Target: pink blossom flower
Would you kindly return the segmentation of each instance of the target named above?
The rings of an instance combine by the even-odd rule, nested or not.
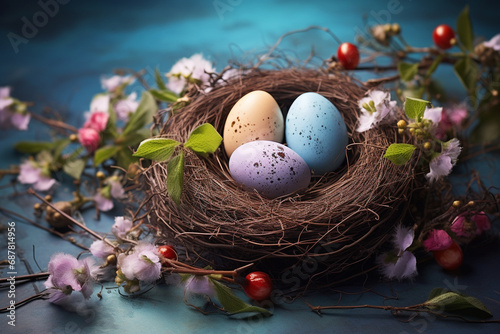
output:
[[[15,103],[22,104],[22,102],[16,101],[10,97],[10,87],[0,87],[0,125],[6,128],[14,128],[20,130],[27,130],[30,119],[30,114],[25,112],[16,112],[15,109],[11,109]]]
[[[159,254],[156,247],[154,245],[141,241],[135,247],[132,253],[127,255],[122,253],[118,257],[118,265],[121,271],[128,280],[138,279],[138,280],[146,283],[150,283],[155,281],[161,277],[161,264]]]
[[[132,84],[135,80],[135,78],[131,76],[121,76],[115,75],[108,78],[101,78],[101,82],[102,88],[110,92],[115,92],[120,86]]]
[[[458,237],[462,237],[466,238],[471,239],[482,234],[482,233],[491,229],[491,223],[489,217],[482,211],[480,212],[462,213],[455,218],[451,225],[451,229]]]
[[[444,250],[450,247],[453,241],[446,231],[442,230],[433,229],[429,233],[427,237],[422,243],[427,252],[439,250]]]
[[[111,196],[116,199],[120,199],[124,197],[124,194],[125,192],[122,185],[118,179],[116,179],[111,181],[110,180],[109,184],[111,188],[110,191]]]
[[[95,203],[96,201],[97,208],[101,211],[108,211],[114,208],[113,198],[120,199],[124,197],[124,191],[123,187],[120,182],[119,178],[116,176],[111,176],[105,181],[106,185],[102,188],[98,189],[94,198]]]
[[[359,125],[356,131],[361,132],[366,131],[379,124],[383,124],[394,120],[396,108],[396,101],[390,101],[390,93],[378,90],[374,90],[369,92],[367,97],[365,97],[358,101],[358,104],[361,111],[361,114],[359,118]]]
[[[14,113],[11,118],[10,120],[13,127],[19,130],[27,130],[31,118],[30,114],[26,114]]]
[[[134,91],[125,99],[120,100],[116,103],[114,107],[116,114],[118,118],[119,119],[123,121],[127,121],[130,114],[135,112],[136,111],[139,104],[139,102],[135,99],[137,99],[137,95]]]
[[[132,221],[128,220],[130,219],[126,219],[122,216],[118,216],[120,217],[115,217],[115,222],[112,227],[111,230],[117,239],[123,239],[121,240],[127,239],[127,234],[129,231],[133,226]]]
[[[496,51],[500,51],[500,34],[498,34],[489,40],[490,41],[483,42],[484,46],[494,49]]]
[[[100,191],[98,191],[94,196],[94,200],[96,204],[96,206],[100,211],[105,212],[109,211],[114,208],[114,204],[112,199],[107,197]]]
[[[48,265],[49,276],[47,280],[44,284],[46,288],[50,290],[50,294],[49,301],[56,303],[60,301],[65,297],[69,295],[74,291],[80,291],[86,299],[90,298],[93,290],[92,284],[93,274],[97,268],[91,258],[86,258],[79,260],[71,255],[63,253],[57,253],[52,255]]]
[[[442,110],[441,119],[435,134],[438,139],[445,140],[447,132],[451,130],[455,126],[460,126],[463,122],[468,116],[468,112],[465,105],[458,105],[452,108],[445,108]]]
[[[208,85],[210,77],[208,73],[213,73],[215,70],[210,62],[203,58],[202,54],[195,54],[188,58],[182,58],[175,64],[174,64],[169,73],[167,73],[168,80],[167,87],[172,91],[178,94],[180,94],[188,82],[186,78],[196,79],[200,81],[202,85]]]
[[[78,130],[78,138],[80,143],[86,148],[89,153],[92,153],[97,150],[98,147],[101,139],[99,134],[98,131],[92,128],[85,128],[85,127]]]
[[[18,176],[18,181],[24,184],[32,184],[34,189],[40,191],[46,191],[50,189],[54,185],[56,181],[42,171],[42,168],[38,167],[36,163],[31,161],[26,161],[20,165],[20,172]]]
[[[98,257],[96,258],[106,259],[108,255],[114,254],[114,249],[107,243],[102,240],[95,240],[91,245],[89,249],[93,256]]]
[[[432,159],[429,164],[430,172],[426,174],[426,178],[431,182],[433,182],[442,176],[446,176],[450,173],[452,168],[455,164],[461,151],[460,143],[458,139],[454,138],[453,139],[443,144],[443,149],[441,153],[437,156]]]
[[[380,262],[383,275],[390,279],[398,278],[396,279],[410,278],[417,274],[416,259],[412,252],[407,250],[413,242],[414,236],[414,231],[411,229],[402,227],[400,224],[396,229],[393,240],[393,244],[395,248],[395,260],[387,261],[390,256],[387,254],[383,255]]]
[[[90,128],[96,130],[97,132],[101,132],[105,129],[108,122],[109,116],[110,115],[106,112],[97,111],[92,113],[91,113],[89,118],[84,124],[83,128]]]

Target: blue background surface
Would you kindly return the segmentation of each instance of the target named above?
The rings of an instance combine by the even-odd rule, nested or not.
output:
[[[0,86],[11,85],[13,95],[23,101],[34,101],[33,112],[40,112],[45,106],[57,110],[68,123],[79,126],[94,94],[101,91],[99,78],[103,75],[111,75],[115,68],[145,69],[150,73],[156,68],[166,73],[179,58],[202,52],[220,70],[231,60],[246,62],[266,51],[284,33],[314,25],[328,27],[343,41],[353,41],[355,35],[369,23],[400,22],[408,42],[415,46],[431,45],[431,31],[438,24],[445,23],[455,26],[455,19],[466,3],[462,1],[449,2],[400,0],[397,13],[388,11],[391,1],[259,1],[241,0],[201,1],[72,1],[60,6],[56,13],[15,51],[7,36],[11,32],[22,36],[23,16],[30,21],[42,10],[37,1],[9,1],[2,1],[0,15]],[[304,301],[326,305],[336,304],[341,296],[341,304],[411,305],[424,301],[433,287],[448,287],[478,297],[500,318],[499,245],[495,243],[486,246],[466,249],[465,263],[460,273],[452,275],[444,272],[434,262],[419,267],[420,274],[413,282],[387,283],[377,280],[338,289],[350,292],[361,292],[368,287],[383,295],[398,296],[399,300],[387,300],[375,293],[340,294],[336,291],[315,294],[291,303],[277,303],[272,318],[256,320],[233,320],[220,315],[204,316],[184,305],[181,289],[175,286],[160,286],[138,298],[124,298],[114,290],[105,290],[101,301],[94,296],[86,304],[75,300],[73,313],[44,301],[36,301],[17,310],[16,327],[7,326],[6,314],[0,314],[1,333],[132,333],[147,330],[152,333],[286,333],[294,332],[383,333],[467,333],[478,329],[485,333],[498,332],[499,325],[478,325],[436,320],[431,317],[420,317],[408,322],[400,322],[386,312],[374,310],[357,310],[330,312],[321,317],[309,311]],[[34,245],[37,263],[45,270],[51,254],[59,250],[77,255],[80,249],[14,217],[17,228],[18,257],[25,260],[34,271],[38,271],[33,254]],[[324,59],[335,53],[338,43],[322,31],[311,31],[286,38],[280,48],[305,60],[313,48],[319,58]],[[12,145],[19,140],[46,140],[48,134],[45,126],[33,121],[28,132],[0,131],[0,169],[19,163],[23,157],[13,150]],[[500,31],[496,1],[475,1],[470,4],[475,33],[488,39]],[[8,185],[11,178],[7,177],[0,182],[0,205],[32,218],[31,208],[36,199],[21,192],[16,196]],[[100,232],[109,232],[114,215],[122,215],[118,209],[102,216],[101,221],[94,221],[92,212],[85,212],[84,217],[88,226]],[[438,71],[447,89],[462,101],[465,95],[450,68]],[[43,288],[40,283],[18,286],[16,299],[20,300]],[[490,185],[500,185],[494,163],[482,164]],[[73,187],[61,179],[56,200],[69,195]],[[0,308],[9,301],[3,289],[0,293]],[[0,259],[4,258],[6,240],[0,239]],[[29,273],[23,264],[18,263],[18,274]],[[227,7],[218,10],[214,3],[225,3]],[[90,244],[90,239],[78,236],[83,243]],[[12,219],[0,215],[3,224]],[[145,78],[153,83],[152,76]],[[468,170],[457,171],[466,174]]]

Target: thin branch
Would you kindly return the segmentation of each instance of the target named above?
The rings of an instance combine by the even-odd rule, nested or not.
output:
[[[1,207],[0,206],[0,211],[2,211],[10,215],[15,216],[22,219],[32,225],[38,228],[42,229],[63,239],[71,243],[80,248],[86,250],[90,250],[85,246],[79,243],[72,237],[66,237],[66,235],[53,229],[48,228],[33,221],[17,213],[5,208]]]
[[[43,123],[56,128],[67,130],[73,133],[77,133],[78,132],[77,128],[64,122],[50,119],[44,117],[40,115],[34,113],[30,113],[31,117]]]
[[[119,248],[116,246],[111,242],[104,237],[95,232],[79,222],[75,219],[66,213],[61,210],[60,210],[53,205],[35,192],[32,188],[29,188],[27,192],[33,195],[60,214],[69,220],[74,224],[84,230],[88,233],[96,238],[105,242],[114,249],[119,251]],[[136,242],[132,240],[128,240],[131,244],[136,244]]]

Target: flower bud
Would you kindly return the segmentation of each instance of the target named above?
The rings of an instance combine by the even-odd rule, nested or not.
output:
[[[48,223],[53,227],[57,229],[61,229],[67,227],[68,225],[72,225],[72,221],[62,215],[50,206],[47,206],[46,211],[46,215],[45,217]],[[53,204],[54,207],[71,216],[73,211],[73,208],[70,202],[62,201],[61,202],[57,202]]]
[[[89,128],[81,128],[78,132],[78,138],[81,144],[86,148],[89,153],[93,153],[99,146],[100,139],[101,139],[99,134],[95,129]]]
[[[45,198],[46,201],[48,202],[52,202],[52,196],[50,195],[46,195]]]
[[[458,208],[461,207],[462,203],[461,201],[457,200],[455,201],[454,201],[452,205],[454,208]]]
[[[399,128],[398,131],[399,136],[400,135],[404,134],[405,130],[406,129],[403,129]]]
[[[406,121],[404,120],[399,120],[397,123],[397,127],[400,129],[406,129],[407,125]]]
[[[42,205],[39,203],[35,203],[33,207],[35,211],[41,211],[42,209]]]
[[[77,142],[78,140],[78,135],[74,134],[71,134],[69,137],[70,141],[73,142]]]
[[[431,148],[431,143],[427,142],[425,142],[423,146],[425,150],[430,150]]]
[[[96,177],[101,180],[104,180],[106,177],[107,176],[103,173],[105,172],[99,171],[96,173]]]
[[[397,23],[393,23],[391,27],[391,30],[394,35],[396,35],[400,34],[401,30],[401,28],[399,24]]]

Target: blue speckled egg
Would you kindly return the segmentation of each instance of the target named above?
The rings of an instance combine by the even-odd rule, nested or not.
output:
[[[299,155],[289,148],[279,143],[270,141],[261,140],[245,143],[237,148],[230,157],[229,164],[230,172],[235,181],[248,187],[256,189],[262,195],[270,198],[274,198],[289,194],[299,190],[305,188],[309,185],[311,176],[309,167],[306,163]]]
[[[288,112],[285,123],[285,136],[288,147],[301,156],[315,174],[323,174],[337,169],[345,161],[345,148],[348,143],[348,137],[345,123],[341,115],[335,106],[331,102],[321,95],[313,92],[307,92],[299,96],[292,104]]]

